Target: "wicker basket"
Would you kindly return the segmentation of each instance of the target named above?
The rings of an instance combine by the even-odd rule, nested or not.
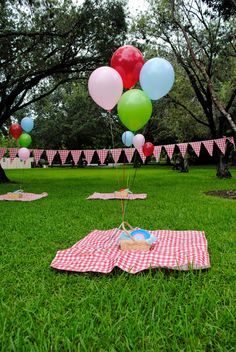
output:
[[[139,240],[135,240],[135,238],[128,232],[130,231],[126,229],[125,225],[128,226],[131,231],[133,231],[134,230],[131,225],[127,222],[123,222],[121,227],[125,233],[130,239],[130,240],[125,239],[120,240],[120,246],[121,250],[125,251],[132,250],[139,250],[146,251],[150,250],[151,246],[151,245],[146,242],[147,241]]]
[[[19,193],[9,193],[8,196],[9,199],[18,199],[23,197],[23,194]]]

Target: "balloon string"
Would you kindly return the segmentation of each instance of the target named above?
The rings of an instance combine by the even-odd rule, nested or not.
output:
[[[112,148],[115,149],[114,146],[114,138],[112,124],[113,120],[112,122],[112,115],[111,111],[108,112],[109,120],[110,130],[112,142]],[[113,164],[114,166],[114,163]]]
[[[137,168],[135,168],[135,169],[132,181],[131,180],[131,173],[133,172],[130,172],[130,174],[128,178],[127,179],[127,187],[130,191],[132,189],[135,181],[137,172]],[[124,215],[126,214],[128,203],[128,199],[127,199],[124,205]],[[137,152],[135,152],[134,159],[133,164],[134,162],[134,166],[135,165],[137,157]],[[132,149],[132,146],[131,147]]]
[[[112,115],[111,111],[108,111],[109,120],[110,130],[111,137],[112,143],[112,147],[114,151],[115,149],[114,136],[113,132],[112,123]],[[122,222],[124,221],[125,215],[125,210],[124,203],[121,199],[121,208]],[[113,162],[113,167],[116,171],[116,175],[117,185],[119,189],[119,176],[117,168],[115,166],[115,161],[113,156],[114,164]]]
[[[113,123],[112,116],[112,112],[110,111],[108,111],[109,121],[110,130],[112,145],[112,149],[114,150],[115,148],[114,137],[112,123]],[[116,171],[116,176],[117,184],[119,187],[119,178],[117,169],[115,167],[115,161],[113,157],[112,155],[112,157],[114,161],[113,163],[113,167]]]

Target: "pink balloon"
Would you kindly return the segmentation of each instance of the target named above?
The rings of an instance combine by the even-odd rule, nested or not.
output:
[[[134,136],[133,139],[133,144],[136,149],[141,148],[142,148],[145,143],[145,138],[142,134],[138,134]]]
[[[21,147],[18,151],[18,154],[19,158],[23,161],[25,161],[29,158],[30,154],[30,150],[24,147],[22,149]]]
[[[103,66],[93,71],[89,78],[88,85],[89,94],[92,98],[98,105],[104,109],[109,111],[116,105],[122,94],[123,90],[123,82],[121,77],[117,71],[112,68],[107,66]]]

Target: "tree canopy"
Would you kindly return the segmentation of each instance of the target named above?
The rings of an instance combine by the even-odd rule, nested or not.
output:
[[[226,21],[222,16],[220,11],[216,8],[212,9],[206,7],[201,0],[195,0],[191,1],[185,0],[168,1],[164,0],[151,0],[148,13],[142,15],[135,27],[136,33],[143,40],[152,48],[152,52],[156,50],[156,57],[160,47],[164,45],[166,49],[166,56],[174,54],[177,64],[182,68],[179,71],[180,75],[185,75],[190,83],[193,96],[197,101],[202,113],[199,114],[199,108],[195,109],[196,103],[192,104],[184,98],[180,99],[184,86],[181,84],[175,88],[177,95],[171,92],[170,97],[170,101],[181,106],[190,116],[203,125],[208,127],[212,137],[222,136],[228,129],[232,132],[236,133],[236,126],[235,121],[231,113],[236,94],[235,79],[235,66],[234,62],[236,53],[235,42],[235,38],[233,32],[235,25],[235,19],[233,18]],[[180,81],[181,76],[177,76],[176,83]]]
[[[34,104],[34,110],[37,117],[34,130],[32,132],[33,146],[41,148],[64,149],[82,149],[112,147],[113,145],[112,139],[114,136],[115,146],[119,145],[121,132],[120,123],[115,123],[116,117],[105,112],[94,103],[88,95],[87,87],[75,82],[70,82],[60,87],[48,97],[44,99],[43,105],[39,102]],[[112,136],[111,133],[111,126],[112,128]]]
[[[70,0],[58,1],[60,0],[16,1],[5,0],[1,3],[0,14],[0,60],[1,64],[0,73],[0,127],[4,124],[8,119],[19,111],[29,106],[33,103],[49,95],[62,84],[73,80],[84,79],[86,74],[100,65],[107,64],[110,57],[115,48],[123,44],[126,35],[127,27],[125,19],[124,9],[122,1],[87,0],[79,7],[75,5]]]

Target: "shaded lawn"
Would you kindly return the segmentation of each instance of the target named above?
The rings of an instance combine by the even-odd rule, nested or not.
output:
[[[49,269],[57,250],[69,247],[94,229],[108,229],[118,226],[121,220],[120,201],[85,201],[86,196],[94,192],[112,192],[122,185],[116,181],[124,176],[122,170],[106,169],[52,169],[10,170],[6,173],[12,180],[23,182],[22,187],[27,192],[49,192],[48,198],[29,203],[11,202],[0,202],[0,246],[1,250],[0,303],[0,351],[192,351],[234,351],[236,344],[235,306],[236,274],[235,270],[236,260],[236,201],[207,196],[203,192],[218,189],[236,189],[236,169],[232,170],[234,178],[230,180],[216,180],[214,168],[192,168],[189,174],[182,174],[164,167],[144,167],[138,170],[133,192],[148,193],[148,200],[128,202],[127,219],[132,225],[148,229],[204,230],[208,241],[212,268],[205,272],[171,272],[154,270],[134,275],[123,272],[117,269],[107,275],[91,273],[77,274],[60,273]],[[18,189],[19,185],[0,185],[0,194]],[[132,175],[134,171],[127,169],[126,174]]]

